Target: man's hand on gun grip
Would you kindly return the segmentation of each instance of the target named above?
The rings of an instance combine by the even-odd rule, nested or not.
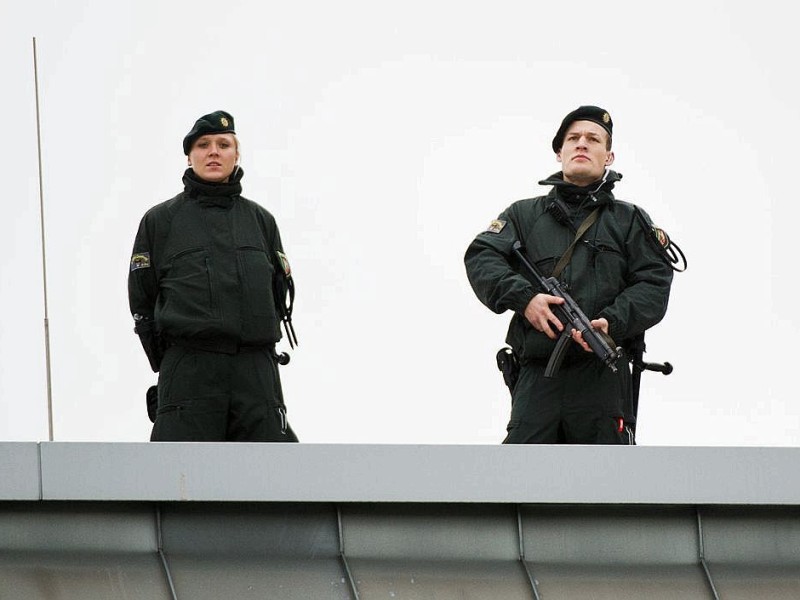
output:
[[[544,293],[537,293],[528,304],[525,310],[524,315],[531,325],[538,331],[543,332],[551,339],[555,340],[564,327],[562,323],[550,309],[550,304],[563,304],[565,299]]]

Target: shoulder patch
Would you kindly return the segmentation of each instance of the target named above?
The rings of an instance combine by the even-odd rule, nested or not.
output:
[[[142,253],[137,253],[132,256],[130,263],[130,271],[132,272],[138,269],[147,268],[151,267],[150,252],[144,252]]]
[[[288,259],[285,254],[279,251],[276,251],[279,260],[285,276],[291,276],[291,268]]]
[[[501,232],[505,226],[506,226],[507,222],[503,220],[496,219],[490,222],[489,227],[484,231],[490,233],[494,233],[496,234]]]
[[[662,229],[652,224],[652,231],[655,238],[659,244],[662,248],[667,249],[670,245],[670,240],[668,234]]]

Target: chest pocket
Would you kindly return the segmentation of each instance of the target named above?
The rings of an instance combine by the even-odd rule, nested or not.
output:
[[[536,266],[542,274],[548,277],[552,274],[555,267],[557,261],[556,257],[548,257],[535,261]]]
[[[274,268],[266,252],[260,248],[252,246],[247,246],[237,249],[237,257],[246,308],[250,315],[276,319],[276,314],[273,296],[272,283],[274,272]]]
[[[161,287],[168,312],[174,310],[178,314],[188,317],[197,316],[216,316],[217,307],[215,297],[213,270],[214,266],[209,253],[206,248],[199,247],[182,251],[172,257],[161,281]]]
[[[619,293],[625,287],[627,278],[627,260],[624,253],[615,242],[609,240],[605,241],[597,239],[591,245],[597,290],[597,296],[600,308],[607,306]]]

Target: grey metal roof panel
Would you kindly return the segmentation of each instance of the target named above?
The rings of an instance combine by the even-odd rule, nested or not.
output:
[[[800,507],[788,507],[780,511],[772,510],[762,507],[710,507],[703,510],[702,528],[704,556],[711,562],[726,564],[746,564],[768,566],[777,566],[789,564],[800,565]]]
[[[326,503],[218,502],[121,503],[111,502],[36,502],[0,502],[0,576],[5,586],[1,598],[87,598],[164,598],[167,576],[158,563],[161,555],[178,598],[334,598],[454,598],[530,598],[535,585],[542,598],[698,598],[712,598],[701,560],[706,546],[706,563],[718,587],[729,591],[721,597],[791,598],[800,579],[798,507],[689,507],[644,506],[424,504],[348,503],[336,507]]]
[[[0,552],[0,597],[4,600],[99,600],[120,599],[153,600],[170,600],[171,596],[157,554],[128,553],[61,552]]]
[[[154,507],[145,504],[93,503],[3,502],[0,506],[0,552],[34,552],[43,550],[70,553],[90,552],[99,553],[154,553],[158,547]]]
[[[339,527],[335,506],[327,504],[311,504],[271,503],[266,506],[256,503],[170,503],[160,507],[160,527],[162,548],[166,553],[193,556],[211,555],[233,557],[242,556],[270,558],[274,556],[295,557],[299,559],[335,558],[339,556]]]
[[[39,444],[34,442],[0,442],[0,500],[35,500],[40,498],[41,494],[39,466]]]
[[[519,558],[518,526],[513,508],[505,505],[433,505],[360,504],[342,506],[343,549],[349,558],[368,558],[395,560],[469,560],[514,561]]]
[[[642,600],[713,600],[713,595],[700,567],[696,565],[631,565],[623,567],[615,567],[606,565],[569,563],[562,565],[533,566],[533,571],[541,597],[545,599]]]
[[[800,565],[767,566],[740,563],[736,564],[712,565],[711,571],[714,578],[716,588],[721,598],[725,600],[751,600],[756,599],[779,600],[797,600],[800,596]]]
[[[531,600],[532,592],[524,570],[519,563],[513,561],[437,560],[433,561],[370,559],[355,559],[351,563],[360,600],[386,599],[421,600],[462,600],[466,599]]]
[[[138,443],[119,444],[42,442],[42,497],[60,500],[126,500],[348,502],[569,503],[604,504],[800,504],[800,478],[796,476],[800,448],[695,448],[600,446],[487,446],[284,444]]]
[[[205,599],[255,600],[271,599],[286,600],[352,600],[344,572],[337,560],[273,556],[268,559],[211,555],[202,556],[177,554],[169,556],[169,566],[178,599],[196,600]]]
[[[41,443],[41,466],[22,453],[15,480],[4,488],[13,498],[40,481],[43,498],[0,502],[0,597],[6,599],[184,598],[374,599],[549,598],[680,599],[720,598],[800,598],[800,488],[795,474],[798,448],[669,448],[289,445],[253,444],[123,444]]]
[[[674,565],[697,564],[699,558],[698,541],[698,518],[695,510],[687,507],[587,506],[557,506],[525,505],[520,507],[521,531],[526,559],[536,564],[584,564],[591,562],[608,566],[645,565]]]

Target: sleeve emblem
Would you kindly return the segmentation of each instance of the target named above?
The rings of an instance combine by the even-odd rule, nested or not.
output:
[[[485,231],[489,233],[494,233],[496,234],[501,232],[506,225],[507,221],[496,219],[491,222],[489,226]]]
[[[130,271],[132,272],[138,269],[147,268],[151,267],[150,252],[144,252],[142,253],[135,253],[132,257],[130,263]]]
[[[285,276],[287,277],[291,276],[291,268],[288,259],[285,254],[279,251],[276,251],[280,264]]]
[[[654,236],[659,244],[662,248],[667,249],[670,245],[670,241],[669,237],[666,232],[662,229],[653,225],[652,229]]]

